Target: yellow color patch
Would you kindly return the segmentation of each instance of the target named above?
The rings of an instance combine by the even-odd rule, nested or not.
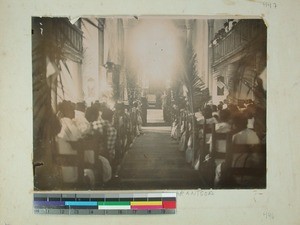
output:
[[[160,206],[162,205],[162,201],[134,201],[129,204],[132,206],[138,206],[145,205],[150,206],[148,205],[153,206]]]

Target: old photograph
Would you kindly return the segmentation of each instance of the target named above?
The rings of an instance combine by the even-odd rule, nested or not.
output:
[[[263,20],[259,18],[218,17],[214,18],[173,16],[111,16],[109,17],[80,17],[76,18],[56,17],[32,17],[32,85],[33,107],[33,161],[34,189],[38,191],[51,190],[127,190],[226,189],[267,189],[266,107],[267,103],[267,28]]]

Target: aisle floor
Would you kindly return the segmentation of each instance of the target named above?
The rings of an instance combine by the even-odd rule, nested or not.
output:
[[[112,181],[106,188],[117,189],[180,189],[199,188],[199,177],[197,172],[190,165],[186,163],[184,153],[178,150],[178,143],[170,138],[170,127],[164,127],[161,126],[157,127],[144,127],[144,135],[137,137],[131,149],[128,151],[123,160],[119,172],[119,178]]]

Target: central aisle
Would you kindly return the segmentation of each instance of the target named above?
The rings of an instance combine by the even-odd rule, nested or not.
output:
[[[145,134],[137,138],[134,143],[132,148],[128,151],[124,158],[119,171],[119,178],[113,182],[110,186],[115,189],[170,189],[199,188],[199,178],[197,172],[192,169],[191,166],[186,163],[184,153],[178,151],[178,143],[170,138],[170,127],[147,127],[143,129]]]

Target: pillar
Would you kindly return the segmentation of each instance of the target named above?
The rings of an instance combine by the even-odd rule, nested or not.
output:
[[[236,94],[235,92],[234,94],[234,78],[236,75],[238,67],[238,64],[236,63],[230,63],[232,64],[228,64],[227,68],[226,66],[225,79],[225,83],[228,88],[228,90],[230,97],[234,97],[235,100]]]
[[[187,46],[191,46],[192,44],[192,32],[193,28],[194,20],[187,20],[185,21],[186,29],[186,44]]]
[[[123,64],[122,71],[123,77],[122,75],[123,81],[123,100],[124,102],[128,102],[127,82],[128,70],[127,60],[128,52],[127,50],[128,46],[128,29],[129,25],[128,20],[129,19],[125,18],[123,20],[123,30],[124,34],[123,43]]]

